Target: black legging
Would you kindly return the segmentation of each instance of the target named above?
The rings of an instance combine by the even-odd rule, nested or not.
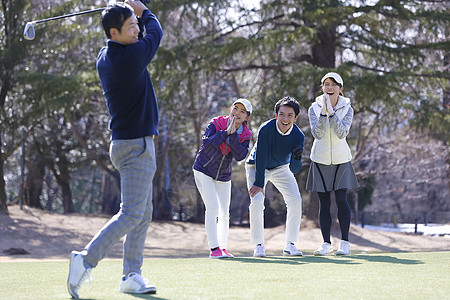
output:
[[[347,201],[347,189],[334,190],[335,198],[338,210],[338,218],[341,231],[341,239],[347,241],[349,232],[350,224],[351,211]],[[331,243],[330,234],[331,229],[332,219],[330,211],[331,201],[331,192],[318,192],[319,199],[320,199],[319,218],[322,235],[325,242]]]

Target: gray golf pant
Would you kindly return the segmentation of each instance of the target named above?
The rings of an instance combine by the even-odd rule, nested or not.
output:
[[[100,260],[104,258],[112,247],[125,235],[123,246],[123,274],[126,275],[132,272],[140,274],[143,261],[143,251],[148,228],[152,218],[153,207],[152,202],[152,182],[156,169],[155,149],[153,137],[142,138],[129,140],[112,140],[110,147],[110,158],[115,168],[119,170],[121,181],[121,207],[119,212],[108,221],[97,233],[85,248],[83,252],[85,262],[93,267],[97,265]]]

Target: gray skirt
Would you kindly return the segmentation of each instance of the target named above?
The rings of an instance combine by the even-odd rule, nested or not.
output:
[[[359,188],[358,181],[353,167],[351,162],[335,165],[325,165],[313,162],[311,163],[306,184],[306,190],[310,190],[314,192],[328,192],[340,189],[354,189]]]

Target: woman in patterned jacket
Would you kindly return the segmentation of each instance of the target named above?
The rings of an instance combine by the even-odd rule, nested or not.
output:
[[[197,187],[206,207],[205,218],[205,226],[210,252],[209,258],[220,258],[233,257],[227,250],[227,240],[229,228],[229,209],[231,198],[231,180],[232,160],[241,161],[247,157],[251,133],[247,126],[247,122],[252,112],[252,104],[246,99],[241,98],[235,101],[232,105],[228,116],[220,116],[212,119],[205,131],[202,141],[202,145],[198,153],[193,166],[194,177]]]

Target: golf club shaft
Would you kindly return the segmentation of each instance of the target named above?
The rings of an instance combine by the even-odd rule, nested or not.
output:
[[[105,9],[106,8],[99,8],[95,9],[84,11],[79,12],[65,15],[54,17],[49,18],[35,21],[32,21],[32,23],[36,23],[35,24],[49,21],[54,20],[71,17],[74,16],[91,13],[101,11]]]

